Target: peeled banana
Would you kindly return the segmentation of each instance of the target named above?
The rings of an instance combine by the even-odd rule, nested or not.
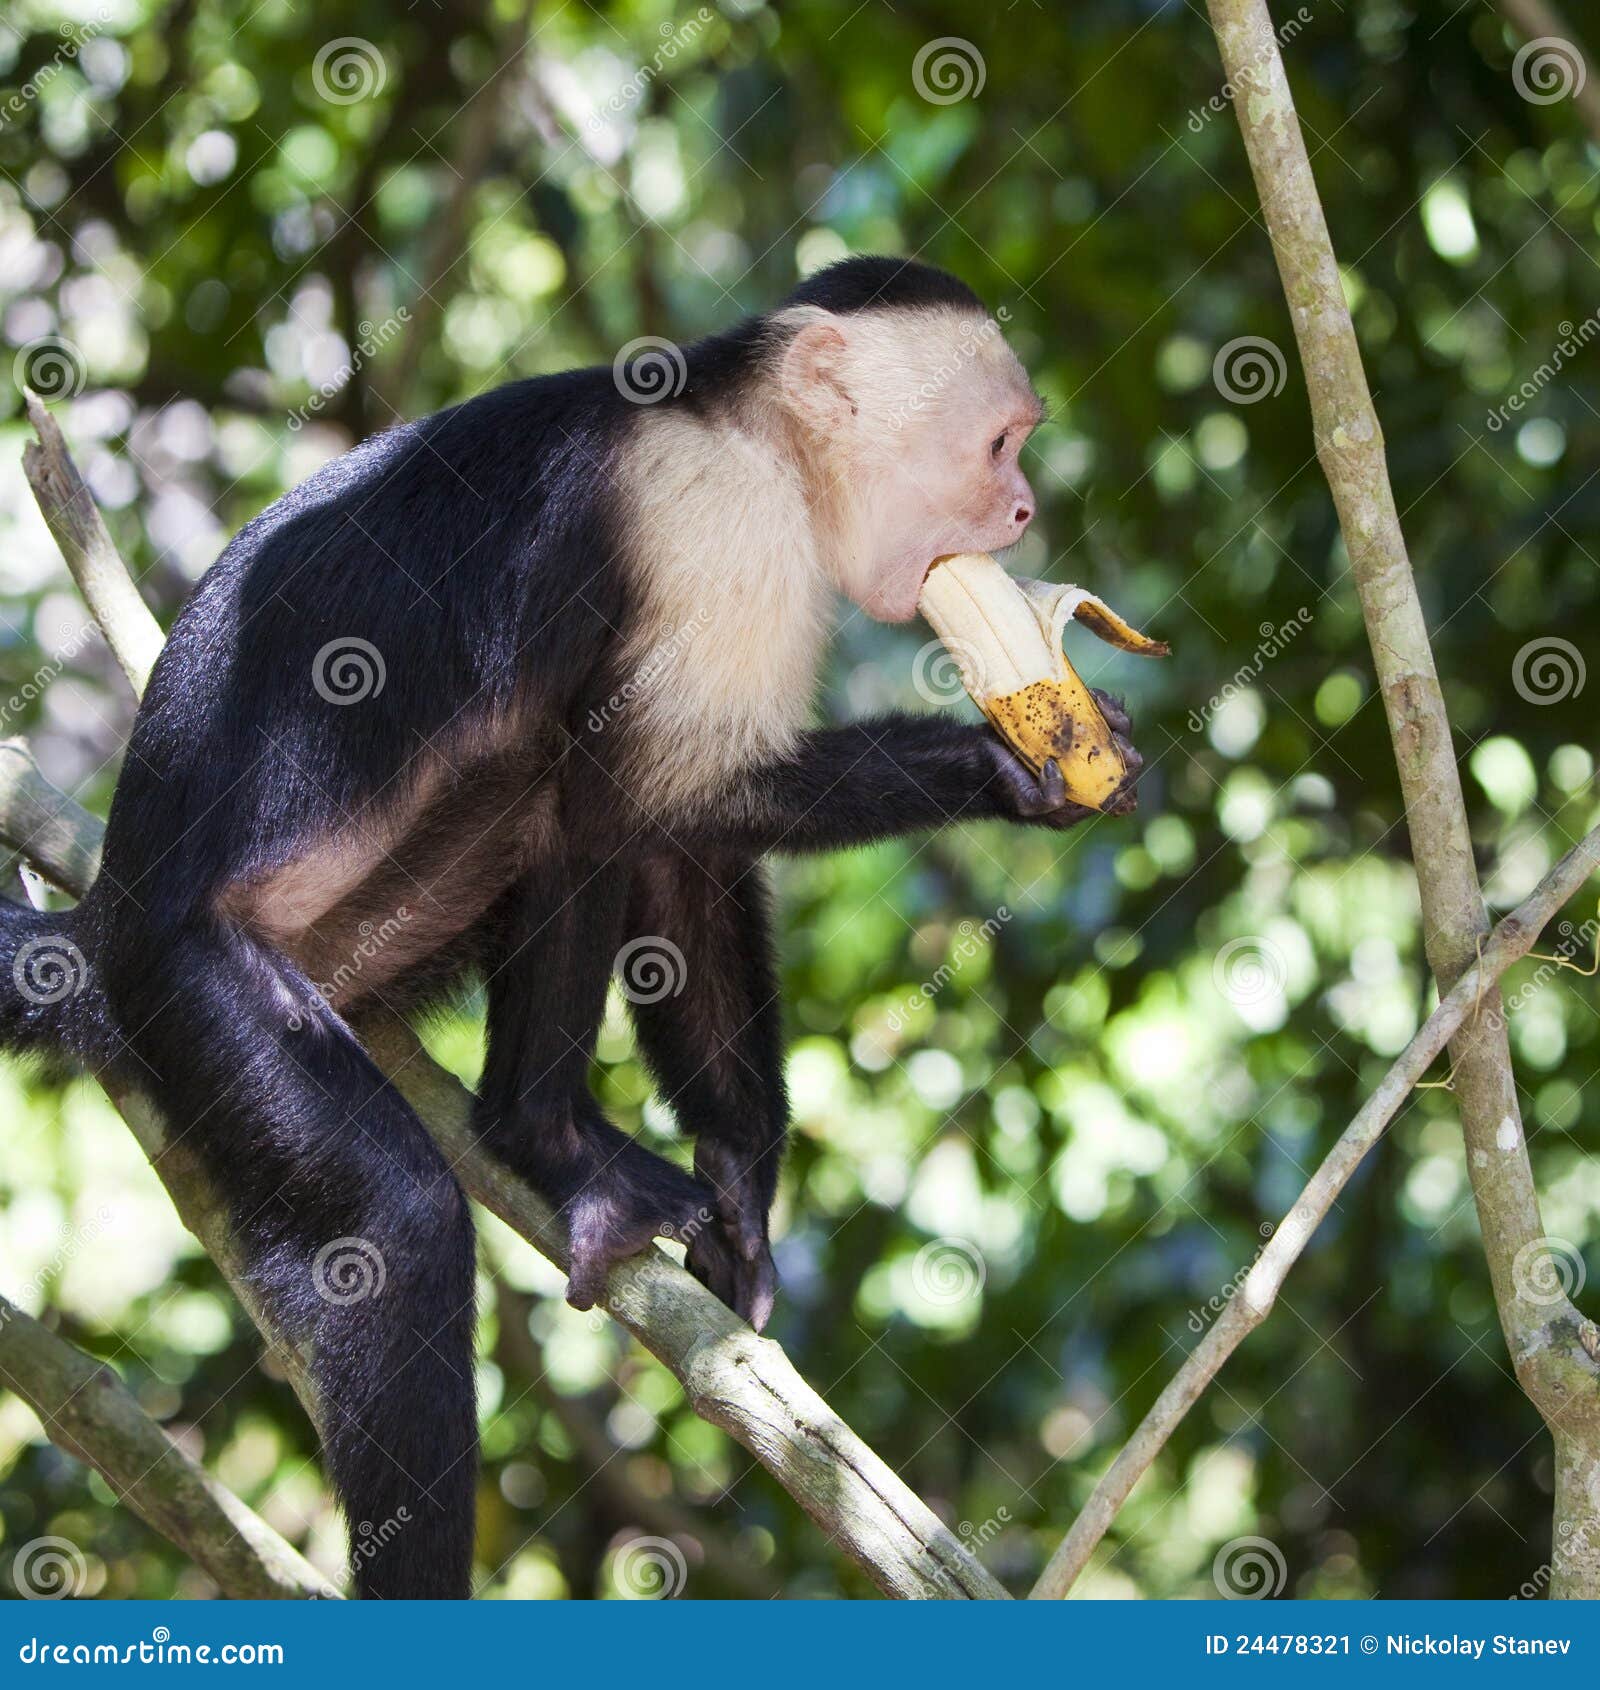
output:
[[[1063,655],[1063,636],[1067,623],[1075,618],[1108,643],[1141,656],[1167,656],[1170,646],[1137,632],[1099,598],[1076,586],[1012,578],[988,554],[962,554],[939,559],[928,572],[918,607],[955,659],[965,688],[996,729],[1036,774],[1054,758],[1071,801],[1100,811],[1113,801],[1125,785],[1127,768],[1112,731],[1091,692]]]

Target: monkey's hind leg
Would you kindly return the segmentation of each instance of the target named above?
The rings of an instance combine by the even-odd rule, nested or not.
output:
[[[602,1299],[612,1264],[646,1248],[655,1236],[706,1237],[704,1248],[728,1256],[711,1189],[613,1126],[589,1091],[588,1076],[612,971],[622,942],[629,870],[620,863],[547,862],[531,873],[496,904],[484,928],[489,1001],[487,1049],[476,1118],[479,1134],[498,1157],[533,1184],[560,1212],[570,1239],[569,1301],[583,1309]]]
[[[472,1223],[465,1199],[442,1156],[413,1112],[304,977],[281,957],[242,936],[191,927],[141,937],[136,954],[108,958],[108,989],[133,1054],[146,1065],[176,1141],[200,1154],[207,1177],[225,1199],[249,1283],[280,1319],[307,1362],[316,1391],[328,1474],[351,1529],[353,1583],[364,1597],[464,1597],[469,1595],[477,1454],[472,1355],[474,1260]]]
[[[695,1171],[714,1191],[722,1235],[705,1231],[689,1241],[688,1266],[720,1297],[761,1331],[771,1312],[778,1284],[768,1238],[768,1217],[780,1169],[788,1118],[781,1035],[781,1004],[774,966],[765,871],[746,856],[705,850],[698,854],[664,851],[650,856],[634,873],[628,924],[631,945],[658,947],[663,966],[676,971],[669,990],[632,992],[629,1001],[641,1049],[683,1131],[695,1135]]]

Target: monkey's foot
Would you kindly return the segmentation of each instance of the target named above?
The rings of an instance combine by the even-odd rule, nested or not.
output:
[[[674,1237],[692,1241],[708,1230],[720,1232],[715,1200],[710,1190],[684,1172],[636,1145],[628,1144],[609,1157],[563,1205],[571,1243],[567,1300],[574,1308],[587,1309],[604,1302],[608,1276],[616,1263],[645,1249],[656,1237]]]
[[[779,1282],[768,1239],[766,1204],[747,1154],[714,1141],[702,1139],[696,1146],[695,1172],[713,1191],[720,1226],[688,1240],[687,1267],[708,1288],[758,1331],[763,1330],[772,1311]]]

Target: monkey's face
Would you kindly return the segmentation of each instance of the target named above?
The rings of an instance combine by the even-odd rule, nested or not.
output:
[[[934,559],[956,552],[1003,550],[1023,537],[1037,504],[1017,456],[1041,416],[1042,404],[993,320],[950,312],[882,312],[828,318],[801,331],[785,372],[788,389],[822,449],[825,481],[818,502],[841,510],[831,559],[840,591],[875,619],[894,622],[913,617],[923,581]]]
[[[870,453],[875,468],[858,557],[864,569],[841,583],[848,596],[876,619],[899,622],[914,616],[924,577],[935,558],[955,553],[1001,551],[1019,541],[1033,517],[1037,502],[1017,458],[1043,409],[1022,368],[990,320],[956,318],[941,335],[929,335],[909,368],[918,381],[913,402],[883,414],[883,393],[867,388],[885,450]]]

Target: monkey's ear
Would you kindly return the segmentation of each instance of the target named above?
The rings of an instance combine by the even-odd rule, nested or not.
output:
[[[845,334],[832,321],[814,321],[803,326],[794,336],[783,354],[779,374],[779,386],[785,402],[806,425],[820,432],[836,431],[847,426],[859,410],[845,380],[847,345]]]

